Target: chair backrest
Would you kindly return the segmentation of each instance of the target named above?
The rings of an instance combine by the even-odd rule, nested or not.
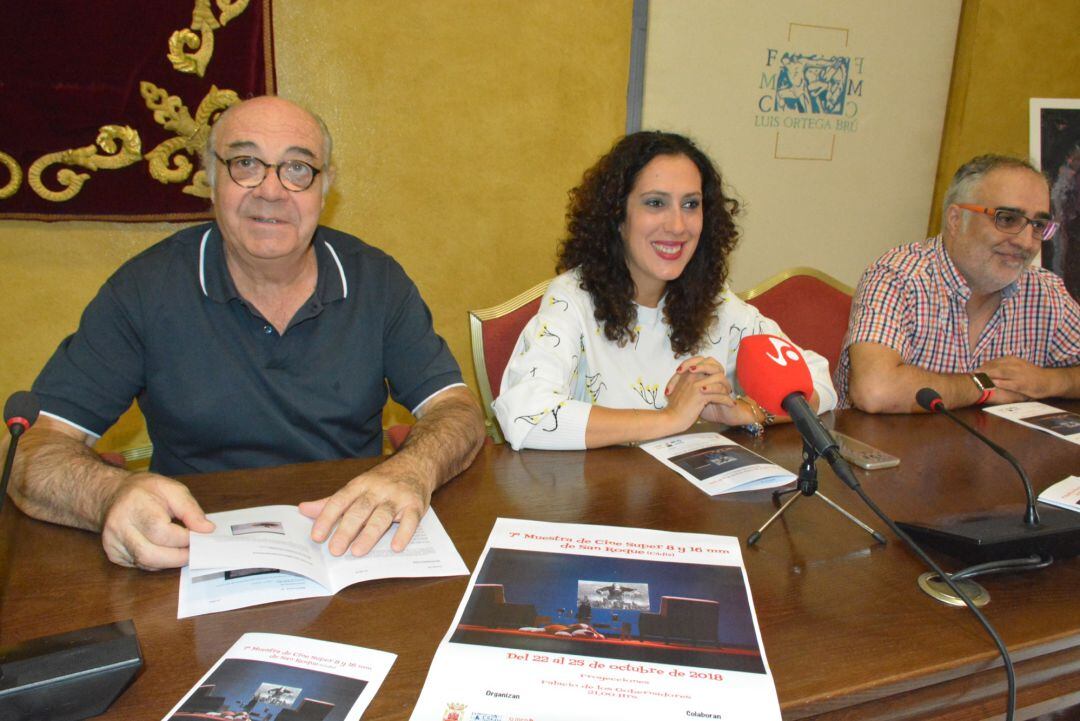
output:
[[[538,311],[541,299],[550,281],[545,280],[505,302],[489,308],[469,311],[470,332],[472,355],[489,435],[499,444],[504,441],[491,406],[498,394],[503,373],[522,329]]]
[[[814,268],[798,267],[784,271],[738,296],[758,308],[764,315],[776,321],[786,334],[800,347],[815,351],[827,359],[831,370],[836,368],[847,327],[851,307],[853,288]]]
[[[395,424],[384,429],[385,438],[394,452],[400,449],[411,432],[412,424]]]

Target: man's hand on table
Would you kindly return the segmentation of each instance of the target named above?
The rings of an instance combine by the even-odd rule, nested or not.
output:
[[[302,514],[315,520],[311,539],[320,543],[329,538],[329,551],[337,557],[349,550],[358,557],[369,552],[395,521],[399,524],[391,543],[391,548],[397,552],[403,551],[410,541],[429,505],[432,491],[419,475],[409,469],[386,462],[356,477],[330,497],[302,503],[298,506]]]
[[[134,473],[120,485],[112,496],[105,512],[102,524],[102,544],[109,559],[118,565],[149,570],[158,570],[183,566],[188,562],[189,530],[206,533],[214,530],[214,524],[206,518],[205,514],[186,486],[174,480],[152,473]]]

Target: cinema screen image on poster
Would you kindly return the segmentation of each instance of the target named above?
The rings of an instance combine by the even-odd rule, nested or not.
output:
[[[170,717],[170,721],[189,721],[195,719],[229,719],[235,721],[282,721],[316,719],[323,721],[343,721],[367,685],[367,681],[316,670],[262,661],[243,659],[226,659],[201,685],[186,698],[178,710]]]
[[[668,460],[691,474],[699,480],[705,480],[714,476],[740,468],[763,463],[763,458],[737,445],[729,445],[702,449],[674,456]]]
[[[455,643],[719,669],[765,673],[741,568],[737,567],[492,548],[485,559],[450,641]]]
[[[1027,422],[1065,436],[1080,434],[1080,415],[1067,412],[1055,413],[1028,417],[1024,419]]]

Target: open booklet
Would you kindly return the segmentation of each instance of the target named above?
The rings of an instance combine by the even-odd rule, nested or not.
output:
[[[1080,445],[1080,414],[1069,412],[1038,402],[1020,402],[1009,404],[983,407],[984,412],[1001,417],[1075,443]]]
[[[779,721],[782,715],[766,658],[737,538],[619,527],[548,523],[500,518],[495,524],[449,630],[437,650],[411,719],[519,719],[554,721],[723,719],[727,721]]]
[[[1070,476],[1052,485],[1039,494],[1038,500],[1059,507],[1080,513],[1080,476]]]
[[[640,448],[680,474],[701,490],[711,495],[774,488],[796,481],[796,475],[741,446],[715,431],[680,435],[640,444]]]
[[[355,721],[361,718],[396,659],[395,654],[331,642],[276,634],[248,633],[242,636],[175,707],[164,717],[163,721],[180,721],[192,719],[228,719],[232,721],[256,721],[268,719],[318,719],[322,721]]]
[[[208,514],[216,529],[210,534],[191,533],[189,564],[181,570],[178,618],[229,610],[275,601],[331,595],[350,585],[364,581],[395,577],[431,577],[469,574],[468,570],[432,509],[425,514],[411,542],[403,552],[396,553],[389,546],[397,525],[393,525],[368,554],[359,558],[349,553],[339,557],[331,556],[326,543],[317,544],[310,537],[313,521],[300,513],[297,507],[281,505]]]

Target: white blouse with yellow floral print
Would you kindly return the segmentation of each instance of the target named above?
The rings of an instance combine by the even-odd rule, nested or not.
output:
[[[580,288],[578,271],[570,271],[555,278],[548,287],[537,315],[524,328],[504,373],[500,393],[493,406],[504,435],[513,448],[584,449],[587,422],[592,405],[614,408],[662,409],[666,406],[665,387],[681,361],[691,356],[674,356],[669,339],[669,328],[663,319],[663,300],[658,308],[637,306],[636,339],[621,347],[604,337],[588,293]],[[725,288],[716,317],[707,334],[706,344],[697,355],[714,357],[723,365],[729,380],[736,389],[735,360],[742,336],[764,333],[784,336],[778,325]],[[837,397],[830,378],[827,360],[812,351],[803,350],[818,395],[822,414],[835,406]]]

